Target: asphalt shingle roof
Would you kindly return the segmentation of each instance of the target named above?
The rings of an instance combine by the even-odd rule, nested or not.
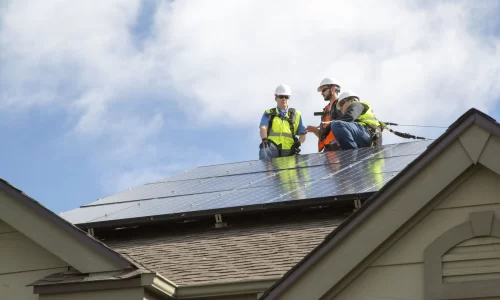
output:
[[[349,210],[332,214],[320,216],[316,214],[291,218],[286,220],[258,220],[254,223],[229,224],[226,228],[213,228],[188,232],[160,233],[120,238],[106,241],[107,245],[114,250],[140,264],[150,270],[155,271],[178,285],[187,285],[209,283],[216,283],[245,280],[277,278],[281,276],[299,261],[318,244],[349,215]]]

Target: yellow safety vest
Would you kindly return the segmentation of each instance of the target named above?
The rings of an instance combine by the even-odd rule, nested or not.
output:
[[[370,105],[368,103],[364,102],[359,102],[366,108],[366,112],[358,117],[355,121],[363,125],[369,125],[377,127],[380,127],[380,123],[377,119],[372,110]]]
[[[292,134],[290,123],[292,121],[290,117],[290,110],[289,108],[286,115],[286,119],[279,118],[279,113],[277,108],[276,108],[266,110],[266,114],[272,118],[272,124],[268,125],[268,139],[275,143],[275,144],[280,145],[282,150],[290,150],[294,142],[294,137],[297,133],[298,125],[299,127],[301,113],[297,110],[295,110],[295,118],[293,125],[294,131]]]

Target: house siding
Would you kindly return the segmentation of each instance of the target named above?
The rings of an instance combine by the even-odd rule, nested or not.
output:
[[[25,286],[47,275],[66,270],[67,264],[41,247],[37,244],[20,233],[0,219],[0,295],[2,300],[33,299],[38,299],[37,295],[33,294],[33,288]]]
[[[143,288],[129,288],[125,289],[104,290],[100,291],[79,292],[71,293],[65,293],[45,295],[40,295],[39,300],[99,300],[103,299],[110,300],[140,300],[144,299],[144,292]]]
[[[453,185],[453,189],[444,192],[433,201],[434,208],[416,224],[409,225],[400,229],[407,232],[396,241],[386,241],[394,243],[353,281],[348,286],[335,296],[327,299],[420,299],[424,299],[424,249],[441,235],[452,228],[469,220],[469,213],[474,212],[493,211],[496,219],[500,219],[500,176],[485,167],[477,167],[474,171],[462,176]],[[500,239],[492,237],[476,237],[455,246],[442,257],[444,282],[460,282],[473,280],[500,279]],[[488,299],[500,299],[500,298],[484,298]]]
[[[420,300],[424,299],[424,290],[422,277],[423,275],[423,263],[421,264],[414,264],[371,267],[367,268],[363,273],[340,294],[332,299],[338,300],[369,299],[393,299]]]

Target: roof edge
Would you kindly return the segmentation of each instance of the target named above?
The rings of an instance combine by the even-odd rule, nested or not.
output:
[[[98,281],[56,284],[33,286],[33,292],[40,295],[47,294],[56,294],[63,293],[105,290],[142,287],[151,292],[161,295],[170,299],[187,299],[203,297],[225,296],[242,294],[261,293],[270,287],[282,277],[277,277],[262,279],[237,281],[217,283],[195,284],[191,285],[179,286],[157,273],[143,273],[138,276],[132,278],[120,279],[114,279]]]
[[[212,217],[216,214],[233,215],[239,214],[256,213],[263,211],[281,211],[284,209],[294,209],[304,207],[328,204],[332,204],[338,202],[355,200],[360,199],[367,199],[372,196],[375,192],[364,192],[360,193],[335,196],[331,196],[315,198],[299,201],[293,200],[281,202],[232,207],[220,209],[215,209],[192,212],[185,212],[173,214],[152,216],[113,220],[88,223],[74,223],[78,228],[85,229],[91,228],[96,229],[115,227],[143,225],[157,222],[172,221],[202,217]]]
[[[0,192],[2,190],[10,196],[19,201],[35,212],[69,233],[77,240],[87,245],[91,249],[120,268],[124,269],[132,267],[135,268],[135,265],[119,254],[101,243],[74,225],[70,223],[53,212],[6,181],[0,178]]]
[[[116,279],[97,281],[88,282],[68,283],[56,284],[37,286],[33,286],[33,293],[41,295],[46,294],[56,294],[61,293],[80,292],[101,290],[118,289],[138,287],[141,287],[142,279],[141,277],[135,277],[133,278],[120,279]]]
[[[71,282],[50,284],[48,285],[32,285],[34,294],[54,294],[74,292],[96,291],[139,287],[143,287],[151,292],[165,296],[169,299],[174,299],[177,287],[174,283],[163,277],[157,273],[145,272],[130,278],[121,278],[101,280],[91,281]]]
[[[146,274],[143,274],[141,279],[142,279],[141,285],[146,289],[154,293],[159,294],[166,296],[170,299],[174,299],[175,298],[178,286],[176,284],[165,278],[158,273],[150,273]]]
[[[236,281],[219,283],[197,284],[182,286],[178,287],[175,295],[177,299],[185,299],[201,297],[206,297],[223,296],[239,294],[257,293],[261,293],[270,287],[282,277],[274,277],[272,278],[249,280]]]

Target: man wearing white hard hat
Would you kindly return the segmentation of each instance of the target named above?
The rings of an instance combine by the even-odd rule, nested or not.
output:
[[[265,111],[261,119],[260,126],[260,135],[262,142],[259,147],[259,159],[266,159],[285,156],[295,155],[299,153],[301,144],[304,143],[306,135],[306,129],[302,121],[301,112],[293,108],[289,108],[288,104],[292,95],[290,87],[284,84],[280,84],[275,91],[275,100],[278,106]]]
[[[382,144],[381,125],[379,121],[376,118],[370,105],[365,102],[360,102],[360,97],[353,92],[347,91],[340,94],[336,107],[343,114],[336,120],[330,122],[331,129],[341,149],[353,149],[363,147],[378,146]]]
[[[341,114],[336,106],[341,88],[339,81],[333,78],[324,78],[317,89],[321,94],[325,101],[330,101],[324,108],[322,113],[320,126],[313,126],[311,125],[307,126],[307,131],[315,134],[318,138],[318,152],[325,151],[332,151],[339,150],[338,144],[330,128],[330,122],[339,118]]]

